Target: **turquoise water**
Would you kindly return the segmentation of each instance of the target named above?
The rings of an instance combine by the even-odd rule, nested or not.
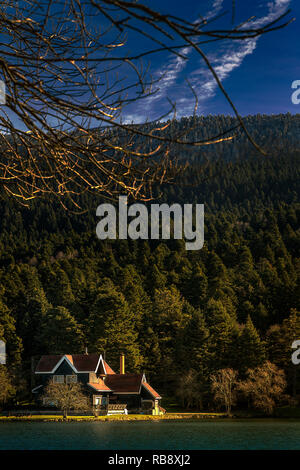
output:
[[[84,422],[71,422],[67,423],[47,422],[38,423],[30,422],[20,422],[0,423],[0,450],[6,450],[19,449],[24,450],[57,449],[72,450],[97,450],[101,449],[116,450],[132,449],[179,450],[251,449],[255,450],[268,449],[280,449],[291,450],[300,449],[300,420],[284,420],[260,419],[258,420],[235,420],[183,421],[133,422],[106,422],[102,423]]]

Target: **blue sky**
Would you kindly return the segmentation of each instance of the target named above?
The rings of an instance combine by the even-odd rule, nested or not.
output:
[[[291,85],[294,80],[300,80],[300,0],[254,0],[250,2],[243,0],[236,0],[236,14],[235,23],[239,24],[255,14],[253,22],[258,26],[262,26],[282,14],[288,9],[293,9],[288,18],[296,17],[295,21],[284,29],[266,34],[257,39],[242,41],[216,43],[212,46],[203,47],[223,82],[224,87],[229,93],[239,111],[243,115],[260,113],[273,114],[290,112],[294,114],[300,112],[300,105],[293,104],[291,100]],[[153,119],[168,108],[168,97],[177,103],[178,116],[190,115],[193,111],[194,99],[186,84],[187,78],[199,96],[199,114],[232,114],[231,109],[221,93],[217,89],[214,79],[205,67],[201,58],[195,52],[187,52],[189,61],[184,61],[167,53],[151,57],[151,72],[155,78],[163,75],[157,95],[127,110],[127,121],[143,121],[146,117]],[[228,11],[228,13],[210,26],[225,29],[231,28],[231,0],[186,0],[182,1],[158,0],[145,0],[146,4],[159,11],[183,17],[194,22],[200,15],[208,17]],[[134,47],[129,40],[129,47]]]
[[[300,106],[292,103],[291,96],[293,91],[291,87],[293,81],[300,80],[300,0],[236,0],[235,26],[255,15],[252,21],[256,27],[262,27],[290,9],[289,19],[295,17],[295,21],[283,29],[265,34],[258,38],[239,41],[218,42],[202,47],[220,77],[225,88],[242,116],[250,114],[275,114],[288,112],[295,114],[300,112]],[[224,97],[217,88],[215,80],[205,65],[199,54],[186,48],[184,52],[188,60],[183,60],[168,52],[157,53],[143,60],[144,69],[148,64],[153,77],[160,80],[156,87],[156,94],[124,108],[122,118],[125,123],[137,123],[160,118],[170,109],[169,98],[172,103],[176,102],[177,118],[193,115],[195,99],[187,84],[187,79],[199,97],[198,114],[233,114],[232,110]],[[139,0],[155,10],[183,18],[193,23],[201,17],[209,19],[222,15],[218,20],[212,22],[207,29],[232,29],[231,0]],[[119,54],[119,48],[115,49],[117,55],[134,55],[157,46],[141,36],[129,31],[127,43]],[[92,14],[90,25],[92,29],[105,28],[105,17]],[[25,127],[14,117],[19,127]],[[94,127],[99,126],[98,122],[91,122]],[[129,74],[128,80],[134,78]],[[86,96],[82,93],[82,100]]]

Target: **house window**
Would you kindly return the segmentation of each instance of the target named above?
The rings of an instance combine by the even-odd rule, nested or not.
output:
[[[68,384],[73,383],[77,383],[77,376],[73,374],[74,375],[67,375],[66,378],[66,383]]]
[[[95,396],[94,394],[93,399],[95,407],[96,406],[100,406],[100,405],[104,406],[108,404],[108,400],[107,397],[101,396]]]
[[[100,396],[94,396],[94,403],[97,407],[97,405],[101,405],[101,403],[102,397]]]
[[[54,375],[53,378],[53,382],[56,383],[64,383],[64,375]]]

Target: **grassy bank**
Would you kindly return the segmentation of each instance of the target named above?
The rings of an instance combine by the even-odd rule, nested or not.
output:
[[[103,421],[146,421],[169,420],[196,419],[202,419],[223,418],[227,416],[223,413],[167,413],[161,416],[145,415],[121,415],[101,416],[97,417],[91,416],[69,416],[66,421],[90,421],[94,422]],[[57,422],[64,421],[62,416],[52,415],[27,415],[25,416],[0,416],[0,422],[23,421],[55,421]]]

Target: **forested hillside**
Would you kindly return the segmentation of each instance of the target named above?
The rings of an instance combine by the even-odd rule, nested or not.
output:
[[[236,128],[237,124],[237,119],[231,116],[217,115],[191,117],[170,121],[169,126],[165,129],[164,133],[169,136],[180,136],[180,140],[193,141],[201,141],[222,135],[225,131],[233,130],[224,136],[234,136],[233,141],[226,141],[216,144],[200,147],[192,147],[172,146],[172,156],[182,160],[202,162],[207,159],[212,160],[220,159],[227,161],[231,160],[249,158],[250,156],[259,155],[247,137],[243,130]],[[287,154],[299,149],[300,135],[300,114],[292,115],[289,113],[285,114],[273,115],[251,115],[243,118],[248,131],[253,138],[264,150],[272,155],[279,155],[283,152]],[[142,125],[142,131],[158,133],[158,131],[153,131],[154,125],[150,123],[146,125]],[[143,138],[141,137],[139,143],[143,146]],[[189,129],[188,133],[185,132]]]
[[[31,357],[51,353],[80,353],[88,346],[89,352],[105,352],[110,365],[117,369],[120,350],[126,353],[126,366],[128,371],[144,370],[151,381],[164,390],[190,369],[195,370],[205,398],[211,372],[224,367],[231,367],[243,374],[247,368],[256,367],[268,359],[286,371],[289,383],[289,393],[295,392],[296,380],[290,358],[292,340],[300,338],[300,314],[296,309],[299,304],[299,226],[300,206],[298,202],[300,152],[284,150],[271,157],[255,156],[245,159],[243,155],[233,162],[227,157],[204,168],[195,162],[176,183],[166,186],[155,194],[160,202],[205,203],[205,245],[201,251],[186,251],[182,241],[99,241],[95,233],[97,219],[95,214],[99,199],[82,195],[81,206],[89,211],[83,214],[71,214],[54,201],[40,200],[26,208],[4,195],[0,203],[0,336],[6,340],[10,367],[15,373],[20,385],[22,377],[28,378]],[[274,149],[280,142],[280,134],[274,125]],[[287,138],[291,146],[297,145],[297,137],[295,133]],[[283,117],[298,123],[298,117]],[[262,122],[269,120],[261,117]]]

